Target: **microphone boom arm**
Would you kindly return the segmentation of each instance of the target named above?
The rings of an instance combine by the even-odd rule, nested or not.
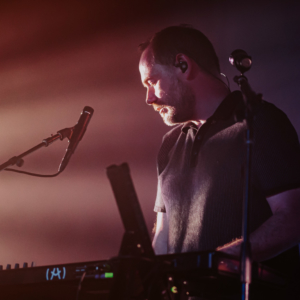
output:
[[[15,165],[19,167],[21,167],[24,163],[23,157],[24,157],[30,154],[43,147],[47,147],[48,146],[59,139],[62,140],[66,138],[70,139],[71,136],[73,132],[73,127],[71,128],[66,128],[59,131],[54,135],[45,139],[39,144],[30,149],[23,153],[17,156],[14,156],[4,163],[0,165],[0,171],[4,170],[9,167]]]
[[[94,111],[94,109],[88,106],[85,106],[76,125],[70,128],[66,128],[59,131],[55,135],[51,135],[51,137],[44,139],[41,143],[18,156],[14,156],[4,163],[0,165],[0,171],[4,170],[17,172],[33,176],[44,177],[54,177],[61,173],[66,167],[71,157],[82,138],[85,132]],[[16,166],[21,167],[24,163],[23,157],[24,157],[37,150],[43,147],[47,147],[55,141],[59,139],[62,140],[67,137],[69,141],[69,146],[66,151],[66,153],[62,160],[57,173],[52,175],[44,175],[21,171],[14,169],[9,169],[8,166],[18,165]]]

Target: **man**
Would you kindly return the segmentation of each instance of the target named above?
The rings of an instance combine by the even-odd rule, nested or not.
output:
[[[202,33],[195,29],[183,26],[173,26],[156,33],[150,40],[140,46],[142,52],[139,65],[143,85],[147,88],[146,102],[160,114],[166,124],[175,127],[165,135],[158,157],[158,188],[155,209],[157,216],[156,230],[153,243],[156,254],[175,253],[218,249],[224,252],[238,256],[240,252],[241,237],[243,186],[242,167],[245,161],[245,123],[243,119],[243,102],[241,93],[237,91],[232,93],[222,80],[218,59],[210,42]],[[284,113],[270,103],[262,101],[255,108],[252,180],[252,202],[250,212],[250,239],[252,247],[252,256],[254,261],[265,261],[278,256],[272,263],[283,270],[296,262],[297,252],[296,246],[300,241],[300,154],[298,137],[293,127]],[[293,247],[288,254],[280,254]]]

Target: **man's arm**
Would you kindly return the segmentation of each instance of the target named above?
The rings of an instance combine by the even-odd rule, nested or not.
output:
[[[298,189],[291,190],[266,198],[272,211],[273,215],[256,230],[250,235],[250,239],[252,250],[252,257],[254,261],[263,261],[269,259],[294,246],[300,242],[300,188]],[[241,239],[234,242],[218,248],[219,251],[238,256],[240,252]]]
[[[158,211],[157,216],[156,228],[154,237],[153,242],[152,244],[156,255],[165,254],[167,254],[168,233],[168,225],[167,220],[166,213],[159,212]]]

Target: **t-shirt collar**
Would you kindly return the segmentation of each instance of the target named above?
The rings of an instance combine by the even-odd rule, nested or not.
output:
[[[241,92],[239,91],[234,91],[225,97],[225,98],[220,104],[212,116],[207,119],[206,123],[215,120],[215,121],[220,120],[225,120],[232,116],[233,111],[237,108],[238,104],[239,104],[243,101]],[[198,130],[198,128],[196,124],[190,121],[183,124],[182,130],[185,134],[191,128]]]

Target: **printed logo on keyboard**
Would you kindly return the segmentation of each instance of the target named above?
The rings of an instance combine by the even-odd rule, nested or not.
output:
[[[53,268],[48,268],[46,271],[46,279],[47,281],[56,280],[61,280],[65,279],[66,275],[66,268],[64,267],[58,268],[60,267],[55,267]]]

